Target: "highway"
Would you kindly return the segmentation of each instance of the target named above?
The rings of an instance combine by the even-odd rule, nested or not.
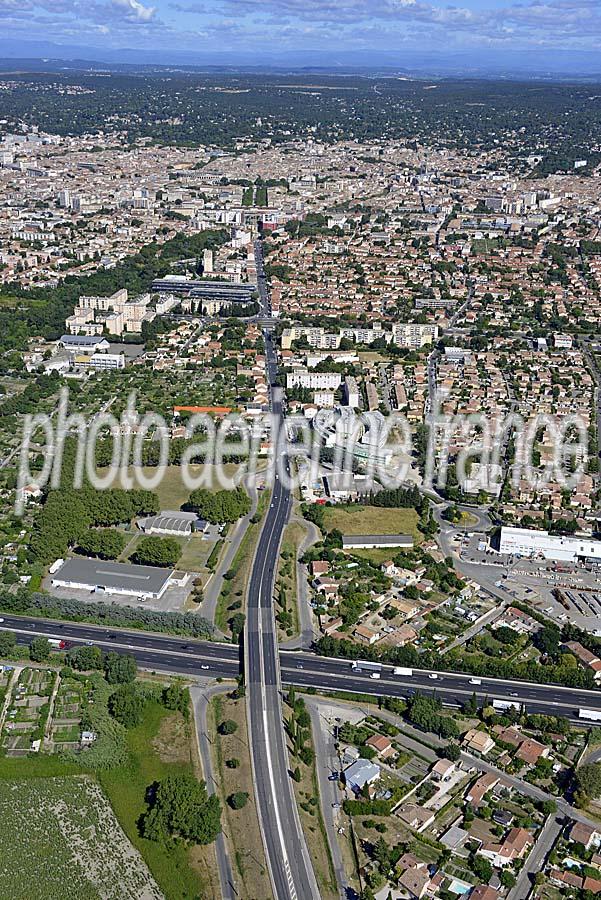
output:
[[[417,691],[430,694],[434,692],[445,703],[455,707],[474,694],[480,699],[501,699],[523,704],[529,712],[565,715],[575,719],[579,708],[601,710],[601,691],[589,690],[526,682],[481,678],[479,685],[471,684],[472,676],[466,674],[414,669],[412,676],[394,676],[392,666],[383,666],[379,680],[370,678],[369,673],[353,671],[349,660],[320,657],[308,652],[280,650],[281,679],[284,683],[330,691],[345,691],[380,696],[405,697]],[[37,635],[66,641],[72,645],[93,643],[107,652],[111,650],[133,655],[141,667],[195,677],[218,678],[235,678],[241,670],[240,649],[227,643],[210,642],[137,631],[108,630],[100,626],[4,615],[0,630],[14,631],[20,643],[28,643]],[[274,560],[273,552],[265,555],[264,577]],[[266,532],[265,544],[258,548],[257,559],[263,558],[259,554],[274,537]],[[280,506],[279,517],[284,514]],[[268,619],[264,612],[260,618]]]
[[[291,496],[278,477],[276,464],[283,463],[287,470],[288,462],[280,447],[283,424],[283,390],[274,386],[277,376],[277,360],[270,330],[264,329],[267,379],[270,385],[271,409],[274,426],[272,432],[274,471],[273,488],[254,558],[247,598],[247,615],[244,645],[248,730],[258,815],[275,897],[279,900],[302,900],[320,897],[299,818],[290,775],[283,719],[277,634],[273,605],[273,593],[281,540],[291,510]],[[269,313],[269,299],[265,282],[261,247],[258,241],[255,247],[261,311]]]

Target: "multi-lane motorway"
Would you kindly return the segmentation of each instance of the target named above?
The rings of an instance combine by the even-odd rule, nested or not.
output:
[[[472,684],[472,677],[465,674],[414,669],[411,676],[395,676],[391,666],[382,667],[380,680],[371,679],[368,672],[354,672],[348,660],[320,657],[310,653],[279,650],[282,683],[310,687],[326,691],[343,691],[380,696],[405,697],[415,692],[434,693],[445,703],[454,706],[461,704],[475,693],[479,701],[498,699],[511,701],[524,706],[527,711],[563,715],[576,719],[579,708],[601,711],[601,691],[579,689],[546,684],[481,678],[479,686]],[[22,644],[40,635],[64,640],[73,645],[93,643],[106,651],[112,650],[133,655],[141,667],[197,677],[236,678],[242,667],[239,648],[225,643],[213,643],[144,632],[110,630],[97,626],[5,615],[0,629],[14,631]]]
[[[277,377],[277,361],[271,331],[264,327],[267,378],[270,385],[270,399],[274,472],[272,493],[257,546],[248,590],[244,656],[247,693],[247,714],[251,756],[258,813],[267,860],[275,896],[292,900],[319,898],[319,893],[299,818],[290,775],[283,720],[277,633],[273,605],[273,594],[280,544],[291,506],[290,490],[282,483],[281,475],[288,472],[288,463],[283,447],[283,390],[275,385]],[[255,247],[260,304],[263,314],[269,314],[269,298],[265,280],[261,245],[258,241]]]

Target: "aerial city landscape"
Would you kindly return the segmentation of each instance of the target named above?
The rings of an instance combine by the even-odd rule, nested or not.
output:
[[[88,4],[0,4],[0,638],[0,900],[337,900],[589,900],[601,894],[601,86],[601,16],[588,0],[466,3],[269,2],[204,6],[110,0]]]

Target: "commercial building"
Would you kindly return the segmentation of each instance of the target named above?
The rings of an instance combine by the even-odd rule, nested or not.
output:
[[[129,597],[142,601],[147,600],[160,600],[172,581],[175,571],[167,569],[82,558],[74,558],[66,560],[60,568],[52,575],[51,582],[53,587],[93,592],[99,594],[115,595]]]
[[[195,532],[204,532],[207,526],[206,520],[200,519],[194,512],[170,511],[165,510],[158,515],[138,520],[137,525],[144,533],[149,534],[177,536],[188,536]]]
[[[601,541],[571,536],[552,536],[546,531],[508,527],[501,527],[499,550],[501,554],[533,558],[539,558],[552,561],[573,563],[588,560],[601,560]]]

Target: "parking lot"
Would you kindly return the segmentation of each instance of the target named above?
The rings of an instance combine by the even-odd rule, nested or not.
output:
[[[164,612],[177,611],[183,611],[185,603],[193,587],[193,576],[185,586],[173,585],[167,588],[160,600],[139,600],[132,596],[128,596],[103,592],[83,590],[72,588],[63,588],[52,586],[50,578],[45,579],[43,583],[44,589],[54,596],[63,599],[73,599],[91,603],[102,602],[108,604],[114,604],[122,606],[130,606]]]

